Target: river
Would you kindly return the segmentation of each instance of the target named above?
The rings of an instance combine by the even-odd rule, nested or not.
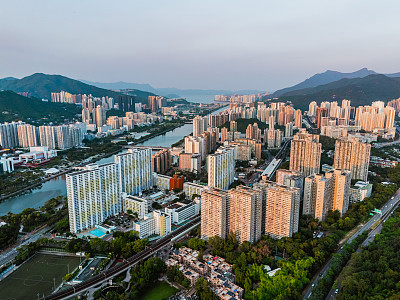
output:
[[[61,195],[66,196],[66,186],[65,175],[60,176],[47,182],[44,182],[40,188],[35,189],[30,193],[6,199],[0,202],[0,216],[6,215],[8,212],[19,213],[28,208],[39,208],[47,201],[52,198]],[[144,142],[139,145],[150,146],[158,146],[169,147],[191,133],[192,133],[192,124],[187,124],[168,132],[165,134],[157,136]],[[115,157],[111,156],[110,157],[104,158],[95,163],[101,164],[113,162]],[[216,114],[226,108],[224,107],[213,112],[212,114]],[[127,150],[123,149],[121,153]]]

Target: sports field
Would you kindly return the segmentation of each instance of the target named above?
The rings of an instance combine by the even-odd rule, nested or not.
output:
[[[145,292],[140,299],[143,300],[161,300],[166,299],[171,296],[175,294],[178,290],[167,283],[158,281],[158,282],[153,285],[153,287]]]
[[[68,273],[68,263],[70,273],[79,265],[80,259],[77,257],[62,256],[43,254],[37,254],[25,263],[18,269],[0,282],[0,300],[11,299],[36,299],[38,298],[37,294],[39,293],[41,297],[48,295],[53,291],[54,283],[54,277],[56,287],[62,282],[62,278]]]

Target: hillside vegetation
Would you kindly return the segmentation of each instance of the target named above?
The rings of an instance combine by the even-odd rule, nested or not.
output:
[[[28,98],[17,94],[11,91],[0,91],[0,123],[20,120],[28,122],[41,124],[50,122],[63,123],[65,119],[71,121],[76,120],[80,120],[81,108],[73,104],[44,102],[35,98]]]
[[[0,80],[0,89],[5,90],[11,90],[15,92],[30,92],[33,97],[51,99],[51,93],[54,92],[66,91],[72,94],[91,94],[96,97],[108,96],[117,99],[121,93],[96,87],[61,75],[51,75],[40,73],[35,73],[35,74],[19,79],[12,79],[6,78]],[[137,90],[135,90],[135,95],[137,95],[139,102],[147,101],[147,97],[154,94]]]

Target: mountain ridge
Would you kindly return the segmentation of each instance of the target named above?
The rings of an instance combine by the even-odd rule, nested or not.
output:
[[[361,78],[366,77],[370,75],[376,75],[381,74],[374,71],[366,68],[361,69],[353,72],[348,73],[330,70],[328,70],[322,73],[318,73],[297,84],[293,86],[277,90],[273,94],[274,97],[278,97],[289,92],[296,90],[300,90],[308,88],[311,88],[337,81],[343,79]],[[400,72],[396,73],[388,74],[382,74],[388,77],[400,77]]]
[[[41,73],[34,73],[34,74],[18,79],[12,79],[6,78],[0,79],[0,90],[10,90],[16,92],[28,92],[37,98],[42,98],[51,99],[51,92],[59,92],[63,90],[72,94],[91,94],[96,97],[108,96],[116,99],[121,93],[89,85],[78,80],[73,79],[60,75],[53,75]],[[140,90],[136,90],[135,93],[138,97],[144,101],[149,96],[155,94],[146,92]]]

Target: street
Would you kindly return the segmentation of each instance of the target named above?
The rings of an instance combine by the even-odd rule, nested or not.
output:
[[[39,239],[43,237],[42,235],[49,229],[46,225],[46,227],[31,235],[29,234],[17,241],[18,242],[6,250],[2,251],[0,255],[0,266],[6,263],[11,261],[17,256],[18,252],[16,249],[23,245],[26,245]]]
[[[400,189],[396,191],[393,197],[386,202],[381,209],[382,214],[376,214],[366,223],[354,234],[345,242],[350,244],[354,239],[360,235],[365,231],[370,229],[374,224],[382,218],[382,221],[388,220],[386,219],[390,217],[392,211],[398,206],[400,199]],[[326,274],[329,269],[332,259],[330,259],[325,265],[319,273],[323,275],[317,277],[314,281],[309,283],[309,286],[304,297],[305,300],[311,296],[313,286],[317,285],[318,281]],[[368,244],[373,241],[376,234],[379,233],[381,228],[382,228],[382,224],[378,226],[370,232],[367,239],[363,242],[363,246]],[[334,289],[331,290],[326,299],[333,299],[336,294]],[[343,249],[341,248],[336,251],[337,254]]]

